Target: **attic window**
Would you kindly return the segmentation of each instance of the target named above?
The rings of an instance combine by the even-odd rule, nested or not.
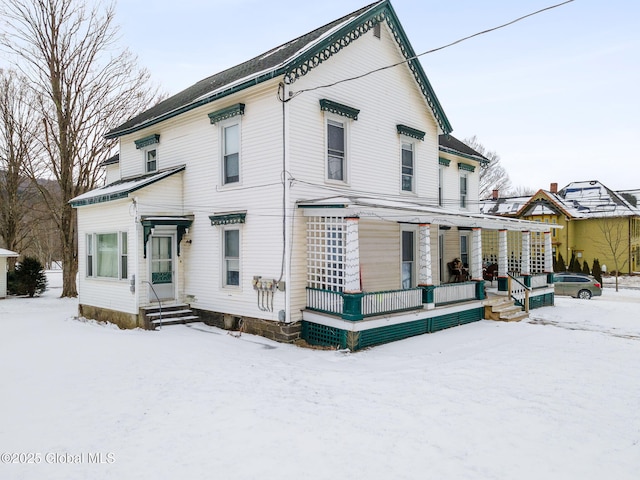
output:
[[[380,23],[376,23],[373,28],[373,32],[374,36],[375,37],[379,39],[381,38],[381,27]]]
[[[407,125],[397,124],[397,133],[400,134],[423,141],[425,136],[425,132],[406,126]]]
[[[320,101],[321,111],[327,111],[339,115],[345,116],[357,121],[360,110],[329,100],[325,99],[321,99]]]
[[[134,142],[136,146],[136,149],[140,149],[154,144],[159,143],[160,134],[154,134],[135,141]]]
[[[245,104],[239,103],[225,108],[208,114],[211,124],[214,124],[237,115],[244,115]]]

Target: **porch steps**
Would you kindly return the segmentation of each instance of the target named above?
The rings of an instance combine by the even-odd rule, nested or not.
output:
[[[485,318],[496,321],[514,322],[523,320],[529,318],[529,314],[523,310],[521,306],[515,304],[513,299],[506,297],[495,297],[484,301]]]
[[[199,316],[193,315],[192,311],[187,304],[177,304],[175,305],[167,305],[160,308],[156,306],[144,308],[144,315],[147,323],[150,329],[154,329],[158,326],[175,325],[197,322],[201,321]]]

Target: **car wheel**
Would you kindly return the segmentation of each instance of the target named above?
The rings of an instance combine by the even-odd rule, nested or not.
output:
[[[579,291],[577,297],[581,299],[591,299],[592,295],[592,293],[588,290],[587,290],[584,289]]]

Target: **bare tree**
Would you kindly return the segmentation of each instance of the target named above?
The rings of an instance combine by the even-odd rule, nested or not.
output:
[[[30,230],[27,224],[34,203],[35,189],[27,174],[27,167],[32,156],[37,153],[36,137],[40,129],[38,120],[31,110],[33,97],[27,87],[25,79],[17,75],[15,71],[0,69],[0,236],[9,250],[21,252],[27,248],[30,238]],[[9,270],[15,269],[15,258],[9,258]]]
[[[614,263],[616,292],[618,292],[620,270],[624,268],[628,263],[628,257],[629,253],[628,246],[628,237],[629,233],[628,226],[628,221],[623,217],[606,217],[599,219],[598,225],[603,237],[595,243],[601,248]]]
[[[45,152],[40,163],[31,163],[31,175],[35,178],[43,175],[55,180],[59,186],[59,197],[54,196],[45,188],[40,189],[59,231],[62,249],[63,279],[62,296],[76,296],[77,250],[76,215],[68,200],[95,187],[100,177],[100,164],[112,154],[115,147],[115,140],[106,140],[103,135],[107,127],[135,115],[149,106],[156,95],[156,89],[151,87],[147,70],[137,68],[137,60],[128,50],[117,48],[117,29],[114,25],[115,8],[113,4],[105,6],[99,2],[89,9],[82,0],[4,0],[0,12],[5,32],[0,38],[0,43],[11,55],[11,59],[19,70],[29,79],[30,85],[39,100],[37,107],[44,131],[41,141]]]
[[[462,141],[464,143],[488,159],[490,163],[481,165],[480,172],[479,199],[483,199],[491,197],[493,190],[497,190],[505,194],[511,189],[511,181],[505,169],[500,163],[500,156],[494,151],[488,151],[475,135]]]

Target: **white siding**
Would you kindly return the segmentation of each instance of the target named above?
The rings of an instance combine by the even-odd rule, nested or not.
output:
[[[0,257],[0,299],[6,297],[7,291],[7,261],[6,257]]]

